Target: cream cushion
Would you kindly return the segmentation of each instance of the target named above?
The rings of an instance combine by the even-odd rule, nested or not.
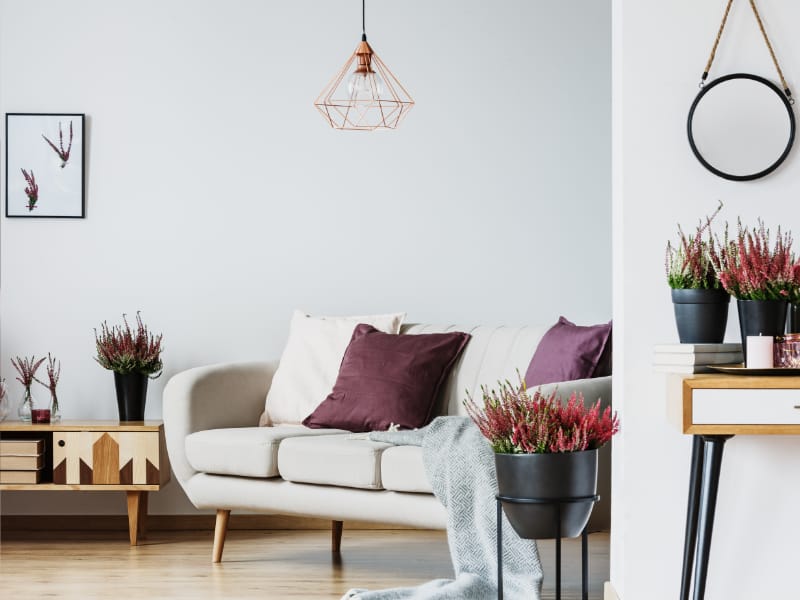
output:
[[[336,380],[343,357],[356,326],[361,323],[368,323],[383,332],[395,334],[399,331],[406,313],[365,316],[341,317],[312,317],[296,309],[291,320],[288,340],[266,397],[265,410],[260,420],[261,425],[300,424],[330,393]]]
[[[424,468],[422,447],[416,446],[393,446],[383,451],[381,459],[381,480],[384,489],[399,492],[433,493]]]
[[[248,427],[213,429],[195,432],[185,438],[185,449],[188,462],[197,471],[225,475],[266,478],[278,476],[278,448],[281,441],[293,436],[308,436],[340,433],[340,430],[311,429],[301,426],[282,426],[280,427]]]
[[[381,453],[391,445],[364,439],[354,439],[348,434],[318,436],[305,438],[293,438],[284,440],[278,450],[278,467],[281,477],[285,480],[298,483],[306,483],[376,490],[382,489],[381,478]]]

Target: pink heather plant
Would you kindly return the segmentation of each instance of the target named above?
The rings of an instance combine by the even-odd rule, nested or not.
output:
[[[711,262],[720,281],[727,292],[738,299],[747,300],[791,300],[800,294],[800,268],[791,250],[792,240],[791,233],[782,233],[779,226],[774,246],[770,247],[770,232],[759,218],[757,227],[751,230],[742,226],[741,219],[738,222],[736,239],[729,240],[727,225],[725,230],[723,243],[717,242],[718,251],[715,247],[711,253]]]
[[[59,121],[59,143],[58,147],[43,134],[42,135],[43,138],[47,143],[56,153],[62,161],[61,168],[64,168],[69,160],[73,138],[73,126],[72,121],[70,121],[69,128],[69,140],[67,150],[64,149],[63,140],[62,124]]]
[[[38,197],[39,190],[38,185],[35,180],[35,177],[33,171],[28,172],[24,169],[21,169],[23,175],[26,181],[27,185],[24,191],[28,198],[28,210],[32,211],[35,207]]]
[[[135,332],[130,326],[125,315],[123,314],[124,327],[120,325],[109,327],[106,321],[102,323],[100,333],[95,328],[95,334],[97,355],[95,359],[102,367],[120,374],[139,373],[147,375],[154,379],[160,376],[163,366],[160,356],[162,349],[161,345],[162,334],[155,336],[151,334],[141,320],[140,313],[137,312],[136,320],[137,326]]]
[[[710,256],[714,248],[714,239],[711,233],[710,227],[713,220],[724,206],[720,200],[719,205],[712,215],[699,223],[693,236],[688,237],[678,224],[678,243],[674,246],[668,241],[666,249],[665,269],[669,286],[673,289],[718,289],[720,285],[711,263]],[[703,236],[707,231],[708,237],[707,241],[703,240]]]
[[[483,408],[479,407],[469,394],[464,402],[467,412],[489,442],[496,453],[528,454],[533,453],[559,453],[583,451],[599,448],[607,443],[619,430],[619,422],[616,413],[612,415],[610,406],[600,413],[600,400],[590,408],[585,407],[582,395],[573,392],[566,404],[561,403],[555,391],[545,396],[538,390],[530,394],[521,378],[519,387],[513,387],[509,382],[501,383],[499,393],[482,386]]]

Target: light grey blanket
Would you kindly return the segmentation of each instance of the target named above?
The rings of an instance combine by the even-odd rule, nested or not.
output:
[[[496,482],[493,451],[472,421],[465,417],[439,417],[426,427],[417,431],[375,432],[369,434],[369,439],[393,444],[422,446],[425,470],[435,495],[447,510],[447,535],[456,578],[434,580],[419,586],[375,591],[356,589],[348,591],[341,600],[492,600],[497,598],[496,519]],[[535,541],[520,539],[503,515],[503,571],[504,597],[508,600],[540,598],[542,573]]]

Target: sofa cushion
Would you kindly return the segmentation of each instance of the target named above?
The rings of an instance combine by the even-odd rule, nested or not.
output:
[[[300,426],[282,426],[278,427],[251,427],[218,429],[199,431],[188,435],[185,440],[186,459],[196,471],[209,473],[250,477],[274,477],[278,475],[278,448],[281,441],[291,437],[314,436],[335,433],[342,433],[341,430],[330,430],[310,429]]]
[[[423,427],[433,418],[433,409],[443,383],[447,378],[458,356],[471,337],[468,333],[458,332],[404,335],[386,334],[367,324],[359,324],[355,329],[346,351],[332,392],[303,422],[305,426],[318,428],[333,427],[358,432],[386,430],[393,425],[408,429]]]
[[[390,444],[361,439],[353,439],[347,434],[285,439],[278,448],[278,470],[283,479],[294,482],[328,485],[367,489],[383,489],[381,478],[381,454]]]
[[[403,492],[432,493],[432,489],[424,468],[422,448],[417,446],[393,446],[383,451],[381,459],[381,475],[383,487],[387,490]]]
[[[611,323],[588,326],[578,326],[561,316],[556,324],[544,335],[531,360],[525,375],[525,381],[529,388],[549,383],[584,379],[607,374],[596,372],[603,358],[611,336]]]
[[[406,313],[365,316],[343,317],[312,317],[300,311],[295,311],[291,320],[288,340],[266,398],[265,410],[260,420],[260,425],[300,424],[329,394],[335,382],[342,359],[356,325],[366,322],[387,333],[398,333]]]

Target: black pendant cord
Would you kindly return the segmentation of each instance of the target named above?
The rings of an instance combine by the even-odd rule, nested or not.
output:
[[[365,0],[362,0],[362,41],[367,41],[367,37],[365,31]]]

